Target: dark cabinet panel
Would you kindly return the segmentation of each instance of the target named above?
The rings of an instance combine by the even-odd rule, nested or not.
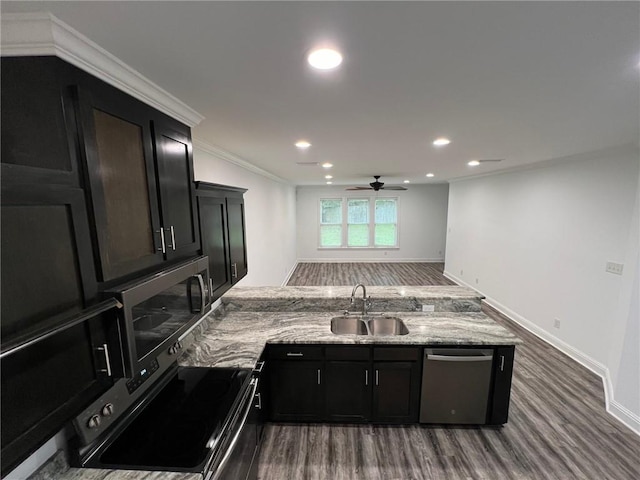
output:
[[[71,97],[64,84],[69,70],[62,61],[54,57],[3,57],[2,63],[1,88],[1,122],[2,126],[1,155],[3,181],[12,180],[37,183],[41,182],[61,184],[78,185],[79,178],[72,131],[70,136],[68,128],[73,126],[75,119]]]
[[[232,283],[236,283],[247,274],[247,257],[246,250],[245,227],[244,200],[241,198],[227,198],[227,205],[229,229],[229,238],[230,260],[232,271]]]
[[[165,233],[167,258],[181,257],[197,252],[200,246],[193,182],[191,138],[187,133],[180,133],[163,122],[155,121],[154,126],[155,149],[160,193],[162,223]]]
[[[501,425],[507,423],[510,401],[511,385],[514,362],[515,346],[503,346],[495,348],[494,353],[493,370],[493,391],[489,407],[488,424],[493,425]]]
[[[225,197],[212,197],[198,196],[198,202],[202,249],[203,253],[209,257],[209,270],[211,282],[211,294],[213,299],[217,299],[231,287],[231,269],[228,253]]]
[[[374,367],[373,409],[372,418],[374,422],[389,423],[415,423],[418,419],[418,407],[420,372],[418,362],[375,362]]]
[[[24,336],[46,324],[55,323],[59,317],[65,317],[80,310],[96,296],[96,282],[83,194],[82,190],[65,187],[23,185],[2,188],[1,235],[2,288],[1,319],[3,344],[18,335]]]
[[[124,94],[107,87],[102,89],[95,87],[90,95],[86,90],[79,90],[79,101],[87,176],[100,260],[100,280],[106,282],[161,263],[163,258],[159,231],[160,227],[151,132],[148,113],[142,105],[135,102]]]
[[[209,268],[213,283],[212,288],[212,299],[216,300],[248,273],[247,262],[244,205],[243,195],[247,190],[203,182],[196,182],[196,193],[198,201],[198,213],[202,248],[201,253],[209,257]]]
[[[371,413],[371,362],[353,361],[327,361],[325,365],[326,418],[330,421],[351,422],[361,422],[369,420]]]
[[[322,362],[316,361],[280,361],[276,360],[270,362],[270,418],[275,421],[294,421],[301,422],[322,420],[323,404]]]

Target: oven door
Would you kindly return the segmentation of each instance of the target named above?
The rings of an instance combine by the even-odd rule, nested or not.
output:
[[[229,430],[220,450],[214,458],[213,463],[205,473],[205,480],[248,480],[257,478],[257,469],[260,439],[259,438],[259,420],[261,405],[257,395],[259,379],[253,377],[242,401],[234,416]]]

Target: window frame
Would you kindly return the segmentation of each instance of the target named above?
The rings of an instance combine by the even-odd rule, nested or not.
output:
[[[319,198],[317,212],[318,218],[316,223],[317,227],[317,250],[398,250],[400,247],[400,197],[396,195],[371,195],[367,196],[361,195],[354,196],[348,195],[342,196],[328,196]],[[396,242],[394,246],[375,246],[375,210],[376,200],[395,200],[396,208]],[[368,228],[369,226],[369,244],[366,246],[348,246],[348,204],[349,200],[367,200],[369,209]],[[327,200],[340,201],[342,212],[341,237],[341,246],[322,246],[321,239],[322,202]]]

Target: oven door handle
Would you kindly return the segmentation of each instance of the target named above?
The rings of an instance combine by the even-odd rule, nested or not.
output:
[[[202,274],[195,274],[196,278],[197,278],[200,290],[200,298],[201,300],[200,313],[204,313],[205,310],[206,300],[205,294],[207,293],[207,289],[206,289],[204,280]]]
[[[253,398],[255,397],[258,387],[259,379],[255,378],[250,381],[253,386],[252,390],[248,398],[248,404],[242,416],[241,425],[237,430],[222,459],[218,465],[216,471],[211,480],[219,480],[225,466],[234,450],[242,432],[245,427],[248,418],[253,406]]]

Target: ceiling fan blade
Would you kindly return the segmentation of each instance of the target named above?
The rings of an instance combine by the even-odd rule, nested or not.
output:
[[[349,188],[344,189],[346,190],[371,190],[374,188],[368,187],[351,187]]]
[[[386,187],[381,187],[381,189],[386,190],[395,190],[402,191],[407,190],[407,188],[400,186],[388,186]]]

